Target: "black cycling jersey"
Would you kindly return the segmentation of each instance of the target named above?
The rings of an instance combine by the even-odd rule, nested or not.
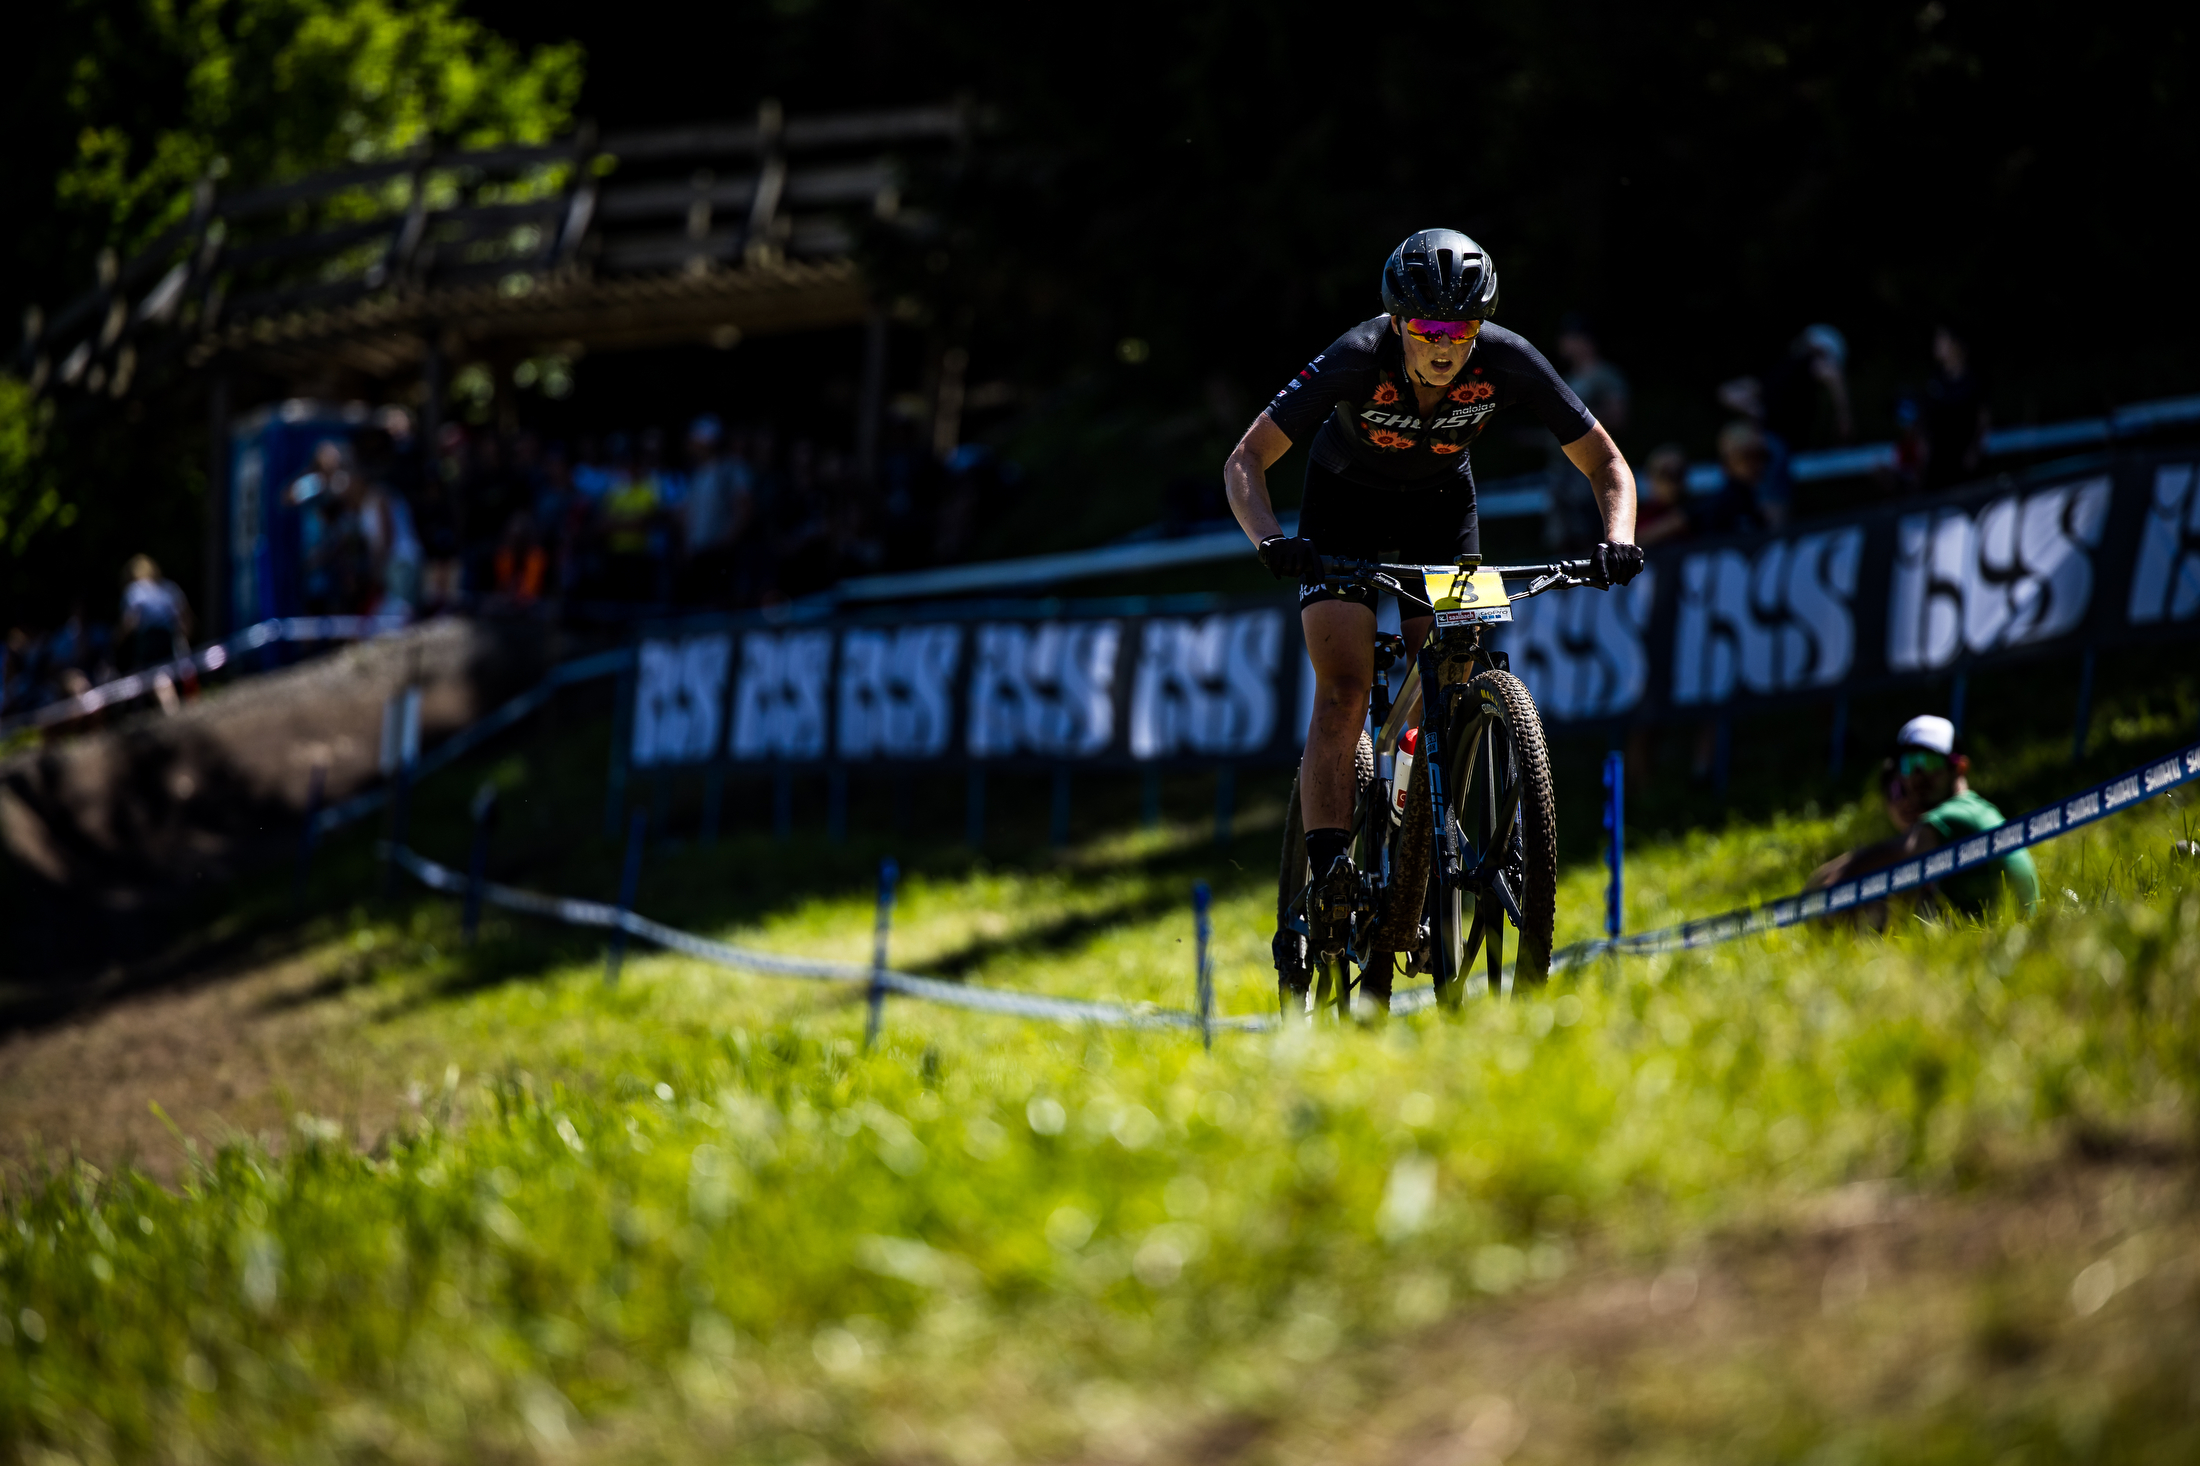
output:
[[[1379,315],[1347,331],[1286,385],[1266,407],[1267,416],[1296,443],[1312,435],[1311,461],[1350,483],[1380,490],[1428,490],[1472,478],[1468,447],[1495,413],[1517,404],[1529,405],[1562,445],[1577,441],[1595,425],[1594,418],[1542,354],[1520,336],[1493,324],[1484,324],[1465,365],[1430,417],[1422,418],[1404,365],[1402,343],[1388,315]]]

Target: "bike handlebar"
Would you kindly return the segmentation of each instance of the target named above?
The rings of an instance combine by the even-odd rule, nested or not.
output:
[[[1608,583],[1597,575],[1594,560],[1582,559],[1538,565],[1484,566],[1479,568],[1507,580],[1527,580],[1531,588],[1513,600],[1549,589],[1579,586],[1608,589]],[[1457,572],[1457,564],[1392,564],[1335,557],[1321,557],[1323,583],[1359,581],[1374,577],[1423,576],[1430,573]]]

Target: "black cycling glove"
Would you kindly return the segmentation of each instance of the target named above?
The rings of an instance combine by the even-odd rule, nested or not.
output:
[[[1303,582],[1318,579],[1322,573],[1321,558],[1311,540],[1302,537],[1278,535],[1260,541],[1257,553],[1261,562],[1276,579]]]
[[[1596,576],[1606,587],[1628,585],[1644,567],[1645,557],[1641,546],[1629,543],[1616,543],[1607,541],[1599,543],[1591,554]]]

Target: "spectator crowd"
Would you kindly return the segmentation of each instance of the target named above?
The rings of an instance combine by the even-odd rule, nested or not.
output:
[[[1803,450],[1854,445],[1857,435],[1847,371],[1848,343],[1839,329],[1821,322],[1805,327],[1776,361],[1718,386],[1714,397],[1729,418],[1717,435],[1718,484],[1708,492],[1690,493],[1687,455],[1680,445],[1667,442],[1633,459],[1638,480],[1637,540],[1647,547],[1696,534],[1720,534],[1782,528],[1795,512],[1794,456]],[[1922,389],[1906,388],[1895,397],[1895,461],[1872,474],[1877,497],[1897,497],[1955,486],[1975,476],[1981,466],[1988,424],[1982,389],[1961,335],[1944,324],[1932,336],[1930,369]],[[1630,401],[1627,381],[1599,352],[1586,321],[1568,316],[1554,342],[1567,383],[1603,424],[1624,438]],[[1586,479],[1554,448],[1550,465],[1551,503],[1545,538],[1553,550],[1577,549],[1598,537],[1594,499]]]
[[[347,440],[320,443],[310,469],[287,488],[287,501],[299,514],[303,596],[308,613],[426,613],[463,607],[506,609],[556,605],[571,613],[754,607],[802,597],[847,576],[953,560],[968,551],[976,528],[1015,484],[1015,471],[980,446],[964,446],[940,462],[916,448],[912,433],[897,429],[868,481],[844,451],[799,437],[785,443],[770,425],[731,426],[707,413],[671,433],[657,427],[564,439],[445,426],[429,453],[413,441],[408,415],[392,408]]]
[[[684,423],[563,439],[447,424],[424,444],[406,410],[391,407],[355,430],[319,442],[304,473],[278,487],[296,535],[298,608],[309,614],[429,614],[446,610],[535,611],[606,620],[642,610],[747,608],[801,598],[849,576],[959,561],[977,550],[980,531],[1019,490],[1016,467],[974,444],[935,458],[912,422],[890,421],[874,472],[863,473],[844,449],[705,414]],[[1717,488],[1691,491],[1688,457],[1677,443],[1630,452],[1638,473],[1640,543],[1780,527],[1793,515],[1795,453],[1855,442],[1845,337],[1834,326],[1812,323],[1773,361],[1716,389],[1729,420],[1717,435]],[[0,648],[0,716],[14,716],[134,670],[163,664],[188,647],[193,613],[182,591],[141,555],[127,565],[113,620],[78,601],[59,627],[40,635],[16,626]],[[1897,395],[1895,459],[1874,476],[1882,496],[1929,491],[1964,482],[1979,470],[1987,425],[1982,391],[1963,338],[1946,325],[1934,331],[1925,383]],[[1588,321],[1567,316],[1552,344],[1573,391],[1624,443],[1628,430],[1630,384],[1602,355]],[[1545,533],[1553,550],[1579,549],[1597,538],[1596,509],[1587,481],[1554,449]],[[1174,488],[1164,493],[1165,522],[1202,516]]]

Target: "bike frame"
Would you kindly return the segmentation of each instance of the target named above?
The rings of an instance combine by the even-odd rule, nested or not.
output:
[[[1460,632],[1432,627],[1414,660],[1422,697],[1415,756],[1425,769],[1433,845],[1429,898],[1432,903],[1459,889],[1492,890],[1516,927],[1522,924],[1518,901],[1497,869],[1484,874],[1497,852],[1477,850],[1474,870],[1468,871],[1461,848],[1465,833],[1450,816],[1447,801],[1446,751],[1443,732],[1452,702],[1466,694],[1473,674],[1485,668],[1502,668],[1500,659],[1482,646],[1480,625],[1467,628],[1468,679],[1440,685],[1439,666],[1460,651],[1455,642],[1448,650],[1441,643]],[[1383,590],[1434,614],[1428,599],[1407,589],[1400,576],[1420,580],[1428,574],[1480,570],[1479,559],[1465,557],[1448,565],[1410,565],[1324,559],[1322,583],[1333,586],[1362,585]],[[1495,573],[1507,581],[1526,580],[1527,589],[1506,595],[1509,603],[1568,586],[1603,587],[1590,560],[1539,565],[1496,567]],[[1439,990],[1462,976],[1449,970],[1454,959],[1448,943],[1439,943],[1432,975]],[[1388,831],[1378,845],[1378,889],[1387,889],[1391,876]],[[1358,951],[1360,934],[1355,932],[1346,952],[1364,968],[1373,950]],[[1485,726],[1475,757],[1494,759],[1493,737]],[[1493,830],[1510,825],[1510,814],[1491,809]]]

